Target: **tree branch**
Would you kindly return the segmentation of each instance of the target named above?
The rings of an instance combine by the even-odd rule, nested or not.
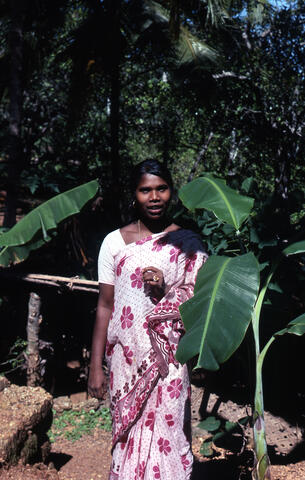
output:
[[[190,182],[193,178],[197,168],[199,164],[203,159],[204,156],[206,152],[210,142],[212,139],[214,135],[215,134],[211,131],[206,141],[199,152],[199,153],[196,159],[188,177],[187,182]]]
[[[228,78],[235,78],[239,80],[250,80],[250,78],[248,76],[236,74],[237,73],[226,71],[222,71],[222,73],[220,74],[214,74],[212,75],[213,79],[217,79]]]

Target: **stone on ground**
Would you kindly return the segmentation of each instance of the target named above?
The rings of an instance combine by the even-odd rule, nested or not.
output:
[[[52,420],[52,396],[40,387],[22,387],[15,385],[9,385],[0,392],[0,466],[16,464],[21,459],[24,464],[39,460],[44,461],[49,454],[50,448],[47,432],[50,427]]]

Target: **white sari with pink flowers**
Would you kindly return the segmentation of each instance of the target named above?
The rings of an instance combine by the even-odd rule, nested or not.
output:
[[[179,313],[179,306],[192,296],[195,281],[198,270],[207,258],[198,236],[188,230],[181,229],[174,232],[154,234],[140,241],[125,245],[114,258],[115,284],[113,313],[109,323],[106,350],[106,358],[110,373],[110,392],[113,423],[113,457],[109,480],[185,480],[190,478],[193,459],[191,450],[190,425],[190,386],[187,366],[179,364],[174,357],[183,328]],[[163,271],[165,283],[170,288],[167,294],[158,302],[153,298],[149,287],[143,284],[141,268],[153,266]]]

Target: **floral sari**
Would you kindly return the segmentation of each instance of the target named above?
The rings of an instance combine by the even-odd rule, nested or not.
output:
[[[178,363],[174,357],[183,328],[179,313],[179,305],[192,296],[197,272],[207,257],[198,238],[193,232],[181,229],[174,232],[154,234],[140,241],[126,245],[114,258],[115,276],[114,309],[109,323],[106,350],[106,358],[110,373],[110,392],[113,423],[113,457],[109,480],[174,480],[185,480],[190,478],[192,467],[192,455],[190,443],[190,387],[187,367]],[[141,269],[149,266],[153,266],[163,271],[165,285],[170,287],[168,293],[158,302],[153,298],[149,287],[143,284]]]

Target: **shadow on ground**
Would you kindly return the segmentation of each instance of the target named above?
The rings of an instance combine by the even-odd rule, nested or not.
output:
[[[251,456],[247,455],[248,458],[244,458],[233,456],[228,458],[215,460],[211,460],[204,462],[194,461],[193,473],[191,479],[192,480],[214,479],[229,480],[251,480],[251,475],[250,468],[246,466],[250,461],[250,457]]]
[[[51,452],[48,458],[48,463],[49,463],[53,464],[55,469],[58,471],[66,464],[72,459],[72,456],[67,454],[61,453],[59,453]]]

